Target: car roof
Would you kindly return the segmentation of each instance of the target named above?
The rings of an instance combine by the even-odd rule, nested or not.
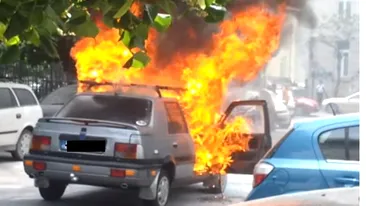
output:
[[[124,93],[118,92],[117,93],[111,92],[84,92],[76,94],[77,96],[82,95],[101,95],[112,96],[117,94],[118,96],[123,97],[137,98],[146,99],[153,101],[160,100],[174,100],[176,101],[178,99],[165,97],[159,97],[156,93],[156,96],[149,94],[131,93],[133,92],[128,93]]]
[[[25,84],[21,84],[12,82],[0,82],[0,87],[5,87],[18,88],[30,90],[32,90],[31,87]]]
[[[295,129],[308,130],[316,130],[320,128],[334,124],[339,124],[343,123],[359,121],[359,113],[352,113],[350,114],[344,114],[340,115],[323,117],[314,119],[305,120],[298,122],[293,125]]]

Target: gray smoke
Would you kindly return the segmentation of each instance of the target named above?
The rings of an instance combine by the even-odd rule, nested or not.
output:
[[[212,40],[211,36],[218,30],[218,25],[206,23],[203,18],[199,17],[193,12],[189,12],[181,18],[183,13],[187,11],[187,7],[181,0],[177,0],[177,8],[175,21],[169,29],[168,31],[161,34],[158,39],[157,55],[158,63],[163,68],[167,65],[175,54],[180,53],[189,53],[198,50],[206,49],[209,51]],[[228,6],[228,10],[234,13],[254,4],[265,3],[274,9],[280,4],[285,2],[288,7],[288,13],[294,16],[301,25],[305,27],[311,28],[316,25],[316,17],[307,0],[233,0]],[[286,24],[283,30],[281,38],[281,45],[286,43],[287,37],[292,33],[291,24]]]

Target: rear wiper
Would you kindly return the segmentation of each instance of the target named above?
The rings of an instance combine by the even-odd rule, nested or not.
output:
[[[86,125],[92,125],[90,124],[96,125],[98,125],[103,126],[101,125],[108,126],[112,126],[127,129],[137,129],[133,126],[128,124],[113,122],[98,120],[91,119],[73,118],[43,118],[47,121],[69,121],[83,123]]]
[[[64,105],[64,103],[53,103],[50,105]]]

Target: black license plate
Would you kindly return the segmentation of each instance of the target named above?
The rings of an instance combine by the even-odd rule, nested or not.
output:
[[[60,144],[60,149],[69,152],[96,152],[103,153],[105,152],[106,142],[105,140],[62,140]]]

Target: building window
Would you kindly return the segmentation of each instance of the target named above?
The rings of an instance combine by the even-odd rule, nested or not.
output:
[[[348,50],[340,50],[340,71],[341,77],[347,77],[349,74],[349,54]]]
[[[340,18],[346,19],[351,17],[351,1],[347,0],[340,0],[338,3],[338,13]]]

